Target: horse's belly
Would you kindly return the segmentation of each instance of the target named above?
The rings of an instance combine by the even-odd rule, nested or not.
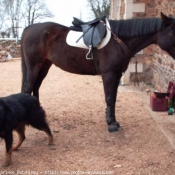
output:
[[[87,50],[71,47],[68,48],[70,49],[62,50],[62,52],[56,52],[58,53],[54,55],[49,58],[50,61],[58,67],[65,71],[72,73],[78,74],[89,75],[95,75],[97,74],[96,71],[93,61],[94,60],[87,60],[86,57]]]

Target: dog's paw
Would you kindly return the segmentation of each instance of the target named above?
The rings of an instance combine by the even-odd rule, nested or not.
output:
[[[3,164],[2,166],[5,167],[9,167],[7,166],[11,165],[11,160],[6,160]]]

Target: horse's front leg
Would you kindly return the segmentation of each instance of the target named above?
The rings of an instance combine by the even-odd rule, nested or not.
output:
[[[118,74],[115,72],[107,72],[109,73],[102,74],[103,84],[104,86],[105,98],[107,106],[106,111],[106,121],[108,125],[108,131],[110,132],[114,132],[118,131],[118,130],[120,126],[118,122],[116,121],[115,112],[115,106],[117,94],[117,91],[120,80],[122,74]]]

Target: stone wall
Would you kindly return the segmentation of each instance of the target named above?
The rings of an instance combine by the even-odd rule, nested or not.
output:
[[[160,89],[167,90],[168,85],[169,81],[175,81],[175,62],[167,53],[163,51],[158,47],[154,47],[154,53],[153,58],[154,56],[153,63],[154,67],[153,68],[153,83],[157,89]],[[173,14],[171,15],[175,16],[175,1],[173,0],[155,0],[155,6],[156,16],[160,16],[160,12],[162,12],[166,15]]]
[[[21,46],[20,45],[15,42],[17,41],[0,41],[0,62],[3,62],[8,60],[12,58],[16,58],[20,57],[20,50]]]
[[[152,60],[153,60],[153,45],[149,46],[143,50],[143,54],[139,54],[137,57],[139,58],[138,61],[143,63],[143,73],[140,73],[138,76],[138,80],[147,84],[152,84],[153,71],[152,67],[153,68]],[[145,18],[154,17],[155,15],[155,5],[154,0],[133,0],[133,2],[134,4],[143,3],[145,4],[145,11],[143,12],[133,12],[133,18]],[[131,75],[131,79],[132,77],[134,75]],[[131,80],[133,81],[132,78]]]
[[[142,56],[146,57],[146,62],[145,62],[148,67],[151,66],[152,71],[152,78],[150,79],[152,83],[155,87],[155,89],[160,89],[166,91],[168,86],[169,81],[175,81],[175,61],[165,52],[155,45],[152,45],[143,50],[145,54]],[[145,13],[142,13],[134,14],[134,17],[160,17],[160,13],[162,12],[166,15],[173,14],[171,15],[175,16],[175,1],[173,0],[133,0],[134,3],[140,3],[144,2],[145,4]],[[147,80],[146,78],[145,81]]]
[[[134,1],[128,0],[111,0],[112,4],[111,5],[112,10],[110,12],[114,14],[111,14],[112,19],[118,19],[123,19],[124,17],[135,18],[151,17],[155,16],[155,8],[155,4],[154,0],[132,0]],[[153,71],[152,66],[153,68],[153,46],[149,46],[140,53],[135,55],[135,58],[132,58],[130,64],[135,64],[136,60],[137,60],[138,63],[142,63],[143,65],[143,71],[139,73],[138,74],[138,78],[139,82],[143,82],[147,84],[152,84]],[[117,13],[114,11],[118,9],[117,8],[112,6],[117,4],[117,1],[119,5],[120,3],[120,18],[118,14],[118,18],[114,18]],[[130,72],[130,83],[134,83],[132,82],[135,81],[135,72]],[[129,9],[129,14],[127,14],[127,9],[128,11]],[[124,84],[126,84],[127,81],[124,81]],[[128,2],[128,4],[127,5],[124,3]],[[128,73],[125,74],[126,75],[127,74],[128,77]],[[128,9],[127,8],[126,6],[128,6]]]
[[[137,57],[138,63],[143,63],[143,73],[139,73],[138,77],[139,81],[142,81],[146,83],[152,83],[156,90],[157,89],[161,89],[166,91],[169,81],[175,81],[175,62],[168,54],[161,50],[158,46],[154,45],[151,45],[143,50],[143,54],[140,54],[135,57]],[[160,17],[160,12],[162,12],[167,15],[171,14],[175,17],[175,1],[173,0],[133,0],[133,7],[135,3],[136,4],[143,3],[145,4],[145,10],[144,12],[140,12],[136,10],[135,11],[137,12],[133,12],[133,18],[148,17]],[[112,0],[114,5],[114,1],[119,1],[121,5],[121,10],[123,13],[123,7],[127,6],[126,5],[122,5],[123,0]],[[134,73],[132,73],[130,77],[131,77],[131,83],[134,79]],[[135,63],[135,59],[131,59],[131,63]],[[127,2],[131,3],[131,0],[127,1],[127,0],[124,1]],[[114,17],[111,13],[113,17],[114,20]]]
[[[153,60],[152,62],[153,56],[153,50],[151,46],[149,47],[148,48],[143,50],[143,54],[139,54],[135,55],[135,57],[131,59],[131,60],[130,64],[131,63],[135,64],[137,59],[138,64],[139,63],[142,63],[143,65],[143,71],[139,73],[138,74],[138,81],[140,82],[144,82],[146,84],[152,85],[153,69],[152,70],[153,66]],[[131,83],[135,81],[135,72],[133,72],[132,74],[131,72],[130,79]]]

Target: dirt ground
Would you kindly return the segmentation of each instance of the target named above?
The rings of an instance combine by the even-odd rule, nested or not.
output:
[[[40,89],[40,101],[47,114],[47,119],[54,136],[54,146],[47,146],[48,140],[46,136],[43,132],[30,127],[26,127],[26,139],[18,151],[12,153],[12,165],[6,168],[0,167],[0,174],[51,174],[53,175],[58,174],[62,175],[68,174],[81,175],[94,174],[99,175],[103,174],[114,175],[175,175],[175,152],[174,147],[175,123],[174,119],[175,115],[168,116],[166,112],[152,112],[149,108],[149,95],[145,91],[145,86],[143,89],[135,88],[132,86],[119,87],[117,102],[116,113],[117,119],[121,125],[119,132],[115,133],[108,133],[105,118],[105,105],[102,81],[100,76],[84,76],[67,73],[54,66],[52,66]],[[0,63],[0,97],[20,92],[21,80],[21,59],[16,59],[8,62]],[[0,162],[3,163],[5,156],[5,145],[3,139],[0,143]],[[14,133],[14,142],[16,142],[16,133]]]

